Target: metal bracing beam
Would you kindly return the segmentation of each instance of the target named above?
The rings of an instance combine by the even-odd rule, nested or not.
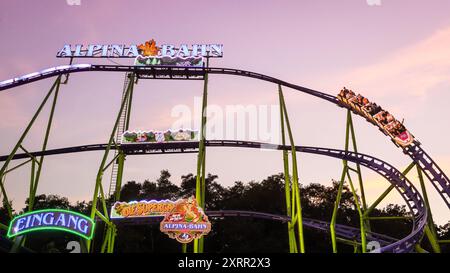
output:
[[[3,184],[3,178],[4,174],[7,169],[10,162],[13,158],[17,151],[21,146],[24,140],[28,134],[34,123],[37,118],[46,104],[48,100],[53,93],[57,86],[59,90],[59,87],[61,76],[58,76],[49,91],[44,98],[44,99],[40,105],[29,123],[16,144],[11,152],[0,170],[0,187],[2,192],[3,198],[3,203],[6,207],[8,211],[9,216],[12,217],[12,209],[10,205],[9,200],[5,188]]]
[[[196,184],[196,198],[198,205],[204,209],[205,207],[205,192],[206,188],[205,181],[206,183],[205,176],[206,152],[205,145],[206,133],[207,111],[208,80],[208,73],[205,73],[203,90],[202,105],[201,127],[200,132],[199,149],[197,161]],[[194,240],[193,253],[203,253],[204,247],[204,238],[202,237]]]
[[[33,159],[30,159],[26,161],[17,165],[12,168],[6,170],[3,175],[5,175],[25,165],[29,163],[29,162],[33,162],[35,163],[37,162],[33,161]]]
[[[135,75],[133,73],[130,78],[130,83],[125,94],[120,106],[120,110],[119,110],[107,145],[98,171],[95,184],[94,191],[91,213],[90,217],[94,222],[96,215],[108,224],[108,230],[112,228],[109,224],[108,212],[106,207],[106,203],[105,196],[103,191],[102,182],[104,171],[108,156],[112,146],[113,146],[114,140],[121,116],[131,92],[132,87],[134,84],[134,79]],[[98,201],[100,201],[103,209],[103,215],[104,219],[97,214],[100,213],[97,208],[98,204]],[[93,251],[92,246],[92,240],[87,240],[87,248],[88,252]],[[109,245],[112,243],[111,237],[106,235],[105,239]],[[108,251],[114,248],[108,245],[107,249]],[[101,246],[101,250],[103,251],[106,249]]]
[[[118,170],[116,183],[116,187],[114,195],[114,200],[119,201],[120,199],[120,195],[122,182],[123,176],[124,163],[125,159],[125,154],[120,149],[118,157]]]
[[[103,242],[101,248],[101,252],[103,253],[107,252],[106,250],[108,242],[109,244],[110,239],[111,229],[109,228],[106,229],[106,233],[105,238],[107,239],[103,240]]]
[[[116,177],[110,178],[116,180],[110,182],[115,184],[113,194],[109,193],[109,198],[112,197],[111,201],[116,201],[120,200],[120,194],[122,183],[124,166],[125,158],[125,154],[117,145],[119,128],[116,128],[116,139],[114,139],[114,144],[116,148],[116,154],[114,158],[111,163],[113,164],[113,173],[116,163],[117,165],[117,172]],[[129,91],[128,98],[126,96],[122,98],[126,104],[120,115],[122,119],[123,112],[126,111],[123,127],[124,132],[129,129],[131,113],[132,101],[133,96],[134,92],[134,86],[137,81],[132,73],[127,73],[126,76],[128,80],[126,90]],[[114,250],[115,237],[117,236],[117,231],[115,225],[111,223],[110,225],[105,226],[106,230],[106,233],[104,237],[104,242],[108,241],[106,249],[102,247],[101,251],[104,252],[112,253]],[[111,192],[111,184],[109,189]],[[106,206],[104,206],[104,210],[106,210]],[[120,120],[118,125],[120,127]]]
[[[32,211],[34,206],[34,202],[41,173],[44,159],[44,155],[40,156],[39,160],[36,160],[36,158],[29,154],[29,153],[20,143],[19,147],[26,153],[30,156],[32,162],[31,169],[30,182],[28,202],[28,211]],[[47,124],[43,143],[42,147],[41,152],[45,153],[47,146],[52,124],[57,101],[60,87],[61,83],[61,75],[56,80],[51,90],[56,90],[53,92],[53,99]],[[26,235],[14,238],[14,246],[11,250],[11,252],[16,252],[20,246],[24,246],[26,239]],[[36,172],[35,168],[37,162],[38,168]]]
[[[61,76],[57,78],[56,83],[57,83],[53,101],[52,104],[48,121],[46,130],[43,144],[41,152],[46,152],[49,137],[53,120],[55,110],[61,82]],[[40,179],[43,163],[45,157],[43,155],[39,158],[38,162],[39,162],[37,170],[35,176],[33,184],[32,191],[29,197],[29,211],[33,210],[35,196]]]
[[[131,79],[132,73],[126,73],[124,85],[123,89],[122,100],[126,101],[126,105],[122,112],[118,127],[116,133],[116,137],[114,140],[115,153],[115,157],[117,157],[117,161],[115,160],[111,161],[113,162],[111,173],[111,179],[110,184],[108,190],[108,197],[111,198],[111,201],[117,201],[120,197],[120,193],[122,181],[118,180],[122,178],[124,163],[124,157],[122,163],[123,164],[119,164],[119,157],[124,154],[119,145],[121,143],[118,143],[121,138],[122,134],[129,129],[131,114],[132,100],[134,92],[134,86],[137,82],[137,80]],[[129,88],[131,88],[130,92],[127,99],[124,97]]]
[[[113,200],[117,202],[120,198],[120,194],[122,182],[124,166],[125,158],[125,154],[120,148],[116,150],[118,150],[117,161],[117,175],[115,183],[115,187],[113,195]],[[132,101],[134,93],[134,84],[138,83],[137,82],[137,78],[136,80],[129,78],[130,79],[128,84],[132,86],[129,87],[131,88],[127,103],[126,110],[127,111],[126,116],[124,127],[125,132],[129,129],[130,123],[132,103]],[[116,234],[112,234],[112,238],[114,239]],[[115,144],[117,148],[117,144],[115,140]],[[127,77],[132,75],[127,74]]]
[[[35,156],[34,156],[26,149],[21,145],[20,144],[20,149],[33,160],[37,162],[38,163],[39,163],[36,158]]]
[[[395,187],[394,183],[393,185],[392,183],[374,202],[364,213],[364,217],[367,218],[368,218],[370,213],[374,210]],[[416,164],[417,163],[413,162],[401,173],[405,176],[410,172],[410,171]]]
[[[108,246],[108,253],[113,253],[114,249],[115,241],[115,239],[117,235],[117,229],[115,225],[111,225],[111,227],[110,242]]]
[[[96,216],[97,216],[108,225],[111,225],[112,224],[107,217],[100,212],[101,211],[96,210],[95,212]]]
[[[291,185],[289,170],[288,150],[282,150],[283,157],[284,175],[285,186],[285,190],[286,206],[287,216],[291,218],[291,220],[287,222],[289,243],[289,249],[290,253],[298,253],[297,246],[295,236],[294,229],[297,218],[295,216],[295,220],[292,219],[291,202],[291,188],[290,183]],[[284,114],[282,106],[282,97],[281,89],[279,89],[280,118],[281,124],[281,129],[282,145],[286,147],[286,142],[284,120]]]
[[[114,162],[118,159],[119,155],[118,153],[117,156],[116,154],[108,164],[106,164],[106,165],[103,169],[102,171],[104,172],[105,171],[113,164],[114,164]]]
[[[334,205],[332,217],[330,224],[330,233],[332,241],[332,243],[333,253],[337,253],[337,244],[336,229],[335,229],[338,210],[342,194],[343,186],[347,169],[347,162],[348,161],[344,160],[344,165],[342,173],[341,178],[339,181],[339,185],[337,194],[336,199]]]
[[[355,189],[353,185],[352,179],[347,168],[347,176],[350,186],[352,193],[354,198],[355,206],[358,212],[360,220],[361,240],[361,248],[363,254],[364,252],[365,254],[367,245],[366,242],[366,236],[364,220],[363,213],[360,205],[358,199]]]
[[[428,251],[427,251],[420,246],[419,244],[416,244],[415,247],[416,252],[419,253],[428,253]]]
[[[32,162],[31,169],[30,179],[29,192],[29,196],[31,196],[33,192],[34,183],[35,179],[35,177],[36,171],[35,173],[36,166],[36,162],[38,162],[33,160]]]
[[[112,197],[112,201],[116,201],[120,200],[120,195],[122,183],[124,166],[125,160],[125,153],[121,149],[117,149],[117,154],[113,160],[113,164],[117,164],[117,176],[113,179],[115,179],[114,191],[111,197]],[[128,98],[123,98],[126,104],[126,114],[123,131],[125,131],[129,129],[131,113],[132,101],[133,96],[134,92],[134,86],[137,82],[132,74],[127,73],[128,84],[127,89],[129,91]],[[111,254],[114,250],[115,237],[117,236],[117,231],[115,225],[111,224],[106,227],[109,232],[107,232],[103,240],[108,242],[106,251]],[[117,138],[114,143],[117,148]],[[106,250],[102,248],[102,253]],[[109,189],[111,191],[111,184]],[[121,116],[124,113],[120,113]],[[113,183],[113,181],[110,182]]]
[[[304,239],[303,227],[302,212],[300,196],[300,189],[298,175],[296,151],[295,145],[286,106],[282,90],[281,85],[278,85],[280,104],[283,122],[283,126],[286,125],[287,130],[291,147],[292,171],[292,183],[291,187],[292,191],[291,198],[291,217],[298,219],[296,223],[299,243],[299,252],[304,254],[305,250]],[[296,250],[293,246],[292,250]],[[294,226],[289,227],[294,229]],[[294,240],[296,240],[294,234]],[[283,133],[284,135],[284,128]]]
[[[356,173],[358,177],[358,181],[361,194],[362,208],[362,212],[365,212],[367,209],[367,205],[363,181],[361,167],[359,163],[356,163],[356,170],[352,169]],[[358,151],[356,137],[353,121],[352,115],[350,110],[348,110],[347,113],[347,126],[348,126],[350,130],[349,130],[352,142],[353,151],[358,154]],[[369,219],[365,219],[363,218],[362,220],[364,225],[364,229],[370,232],[371,229]]]
[[[363,183],[362,174],[360,164],[356,164],[357,167],[355,172],[358,174],[358,178],[361,194],[362,206],[363,210],[367,210],[367,205],[366,201],[364,188]],[[353,150],[356,153],[358,153],[357,143],[356,140],[356,136],[353,123],[352,116],[350,110],[348,110],[348,123],[349,123],[352,140]]]
[[[339,182],[339,186],[336,200],[333,211],[332,219],[330,225],[333,252],[337,254],[337,240],[335,230],[336,221],[345,178],[347,175],[354,198],[355,205],[357,209],[360,219],[361,240],[363,241],[361,245],[361,250],[364,254],[366,251],[366,245],[365,241],[366,235],[366,230],[370,232],[370,226],[369,219],[365,218],[364,214],[367,208],[363,183],[362,174],[361,168],[359,163],[356,163],[356,169],[349,166],[347,161],[343,159],[343,170],[341,175],[341,179]],[[346,124],[345,147],[345,152],[349,151],[350,145],[350,139],[352,143],[353,152],[358,153],[356,141],[356,136],[353,124],[351,112],[350,110],[347,110]],[[359,186],[361,193],[362,209],[359,203],[356,193],[356,191],[353,185],[349,171],[357,172],[358,178]]]
[[[440,253],[441,251],[440,246],[438,240],[438,236],[435,227],[431,211],[431,207],[429,201],[427,191],[425,185],[422,171],[420,167],[416,164],[416,167],[420,184],[422,192],[422,194],[425,204],[426,205],[428,214],[427,225],[425,229],[425,233],[435,253]]]
[[[355,253],[357,253],[359,248],[360,245],[361,247],[361,243],[357,241],[354,241],[338,237],[337,236],[337,241],[338,241],[345,244],[352,246],[356,247],[355,248]]]

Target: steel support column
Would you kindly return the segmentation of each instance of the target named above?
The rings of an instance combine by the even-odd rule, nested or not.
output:
[[[46,130],[44,138],[44,142],[42,148],[42,152],[46,151],[47,146],[53,120],[54,114],[55,109],[60,87],[61,81],[61,77],[58,77],[57,82],[56,88],[53,101],[50,112]],[[43,154],[39,159],[38,163],[38,167],[35,176],[32,188],[32,192],[30,193],[29,200],[29,206],[28,211],[33,211],[34,201],[41,174],[44,158]]]
[[[305,250],[303,228],[302,210],[300,196],[300,189],[298,175],[296,151],[295,145],[284,98],[281,85],[278,86],[280,106],[282,139],[283,145],[286,145],[285,132],[285,124],[286,126],[291,146],[292,172],[292,183],[289,173],[288,153],[284,149],[283,154],[284,171],[285,181],[285,191],[287,211],[287,215],[291,217],[292,220],[288,222],[288,231],[290,252],[295,253],[299,252],[304,254]],[[297,247],[297,241],[295,232],[294,230],[296,226],[299,243],[299,247]]]
[[[416,167],[420,184],[424,201],[427,208],[428,214],[427,225],[425,229],[425,233],[430,243],[434,253],[440,253],[441,251],[440,247],[437,233],[435,227],[431,211],[431,207],[429,201],[428,196],[423,177],[423,174],[421,169],[416,163]]]
[[[14,156],[17,152],[17,150],[21,147],[24,140],[28,134],[34,123],[37,118],[46,104],[48,100],[55,90],[59,90],[59,88],[61,81],[61,76],[58,76],[47,94],[35,113],[32,118],[8,157],[0,170],[0,186],[3,197],[3,204],[6,208],[10,217],[12,218],[12,211],[6,190],[4,186],[4,176],[8,170],[8,166]],[[57,95],[55,95],[51,112],[48,124],[44,141],[43,149],[45,149],[50,131],[51,126],[51,122],[53,118],[53,114],[57,98]],[[35,185],[30,185],[30,195],[31,197],[34,191],[35,194],[35,189],[37,188],[37,184]],[[32,199],[34,200],[34,195]],[[43,159],[43,157],[40,158]]]
[[[354,198],[355,206],[358,212],[360,219],[361,241],[361,252],[366,253],[366,230],[370,232],[370,226],[369,219],[364,217],[364,212],[366,211],[367,207],[360,164],[356,163],[356,170],[350,167],[347,160],[343,160],[343,169],[340,180],[336,199],[334,206],[331,223],[330,224],[330,233],[331,235],[333,252],[337,254],[337,241],[335,228],[339,206],[346,175],[349,181],[352,193]],[[358,152],[356,141],[356,136],[353,124],[351,112],[350,110],[347,111],[346,126],[345,147],[345,151],[349,151],[350,145],[350,139],[352,142],[352,146],[354,153]],[[359,187],[361,192],[362,207],[360,204],[350,175],[349,170],[356,172],[358,176]]]
[[[201,113],[202,113],[201,120],[201,124],[199,144],[199,149],[197,162],[196,185],[196,199],[198,204],[201,208],[205,209],[205,203],[206,181],[205,177],[206,155],[205,143],[206,137],[207,108],[208,82],[208,73],[205,73],[204,77],[204,81],[202,102],[202,106]],[[193,245],[193,253],[203,253],[204,249],[204,238],[202,237],[199,239],[195,239]]]
[[[115,228],[114,224],[110,221],[106,204],[106,197],[103,188],[102,184],[102,180],[109,153],[113,145],[116,145],[114,138],[115,137],[121,116],[128,101],[134,85],[135,74],[130,75],[130,81],[127,88],[122,100],[119,111],[117,116],[106,148],[97,174],[94,190],[91,213],[90,217],[94,222],[96,217],[99,217],[107,226],[107,228],[101,248],[101,252],[112,252],[113,250]],[[93,252],[92,240],[87,240],[87,246],[88,252]],[[101,204],[101,209],[97,209],[99,200]]]

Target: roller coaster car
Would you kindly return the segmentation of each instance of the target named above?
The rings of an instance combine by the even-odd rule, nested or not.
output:
[[[381,122],[383,118],[383,113],[385,113],[385,111],[383,110],[374,115],[373,116],[374,121],[376,121],[376,122],[379,126],[383,128],[385,126],[381,125]]]
[[[401,146],[404,147],[411,145],[414,141],[414,137],[409,132],[399,121],[395,120],[385,126],[385,129],[395,142]]]
[[[360,101],[360,96],[359,94],[356,96],[354,96],[349,99],[348,98],[348,103],[351,107],[353,109],[360,113],[362,113]]]
[[[373,123],[373,116],[379,113],[382,109],[381,107],[374,103],[368,103],[362,107],[362,109],[366,117],[368,117]]]
[[[344,102],[344,104],[350,105],[349,101],[347,101],[355,96],[355,93],[353,91],[349,90],[344,87],[337,96],[340,101]]]
[[[401,147],[405,147],[409,146],[414,143],[414,138],[412,134],[408,131],[406,130],[393,138],[395,142],[401,146]]]
[[[414,136],[406,130],[402,123],[396,120],[393,115],[386,111],[376,104],[371,102],[360,94],[357,95],[344,87],[340,92],[337,97],[343,106],[345,106],[351,110],[356,114],[358,114],[366,118],[370,122],[379,127],[379,128],[385,135],[389,136],[396,145],[400,147],[405,147],[414,143]]]

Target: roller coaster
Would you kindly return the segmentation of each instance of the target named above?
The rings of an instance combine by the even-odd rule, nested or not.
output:
[[[113,252],[118,225],[127,224],[148,224],[148,220],[114,220],[109,218],[106,199],[119,200],[125,157],[135,155],[197,153],[196,199],[201,207],[205,208],[205,170],[206,148],[228,147],[278,150],[282,152],[284,171],[287,215],[274,215],[262,212],[240,211],[206,211],[207,215],[212,218],[233,217],[253,217],[286,223],[289,240],[289,253],[305,253],[303,226],[331,234],[333,252],[337,252],[337,242],[353,245],[356,252],[371,252],[367,247],[369,241],[377,241],[381,247],[378,251],[393,253],[418,252],[428,252],[420,246],[423,239],[427,238],[434,252],[440,252],[440,245],[450,242],[438,239],[434,224],[425,186],[424,174],[450,209],[450,181],[447,176],[437,164],[424,150],[420,142],[408,131],[408,135],[399,140],[392,130],[371,116],[357,102],[341,95],[335,96],[286,82],[276,78],[244,70],[214,67],[147,66],[73,64],[59,66],[0,82],[0,92],[48,78],[56,77],[55,81],[17,143],[9,155],[0,156],[0,161],[4,163],[0,170],[0,184],[4,201],[11,218],[12,213],[5,185],[6,174],[31,163],[32,171],[29,199],[29,210],[33,210],[34,200],[45,156],[95,151],[100,151],[104,153],[95,181],[91,219],[105,223],[106,231],[103,236],[103,244],[96,248],[92,245],[91,239],[87,241],[87,251]],[[247,77],[272,83],[278,87],[282,138],[282,143],[278,144],[233,140],[207,140],[205,134],[208,85],[208,77],[215,74]],[[121,104],[108,142],[103,144],[87,145],[54,149],[46,149],[60,86],[68,83],[69,75],[78,72],[115,72],[126,73]],[[204,81],[201,130],[199,141],[180,141],[156,143],[121,143],[122,134],[128,130],[132,103],[133,89],[138,79],[195,80]],[[283,93],[283,87],[302,92],[334,104],[347,112],[345,149],[341,150],[328,148],[297,146],[294,142]],[[296,153],[306,153],[334,158],[343,161],[343,168],[331,222],[302,218],[299,179]],[[393,143],[413,161],[403,172],[383,160],[358,152],[353,123],[352,113],[362,117],[375,126],[384,134],[390,137]],[[410,234],[402,238],[395,238],[370,231],[370,221],[375,220],[370,214],[395,187],[408,206],[412,226]],[[42,148],[40,151],[30,152],[22,145],[34,122],[52,95],[53,99]],[[347,179],[350,186],[360,221],[359,228],[335,223],[344,184]],[[366,202],[362,177],[361,166],[376,172],[391,184],[370,207]],[[407,177],[408,172],[416,168],[421,188],[420,192]],[[102,186],[103,175],[108,168],[112,168],[109,193]],[[193,252],[204,252],[203,238],[194,241]],[[351,173],[357,176],[361,198],[357,197]],[[14,160],[26,160],[13,167],[9,166]],[[18,238],[13,244],[20,247],[25,243]],[[0,228],[7,229],[6,225],[0,224]],[[112,151],[114,156],[109,158]],[[398,133],[404,133],[406,129]]]

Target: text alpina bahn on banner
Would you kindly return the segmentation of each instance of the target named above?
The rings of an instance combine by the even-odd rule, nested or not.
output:
[[[140,54],[139,45],[135,44],[128,45],[118,44],[92,44],[86,45],[78,44],[74,45],[66,44],[57,54],[57,58],[137,58]],[[162,44],[158,53],[162,57],[181,57],[185,58],[190,57],[223,57],[223,44],[192,44],[194,45],[183,44],[176,46],[172,44]]]

